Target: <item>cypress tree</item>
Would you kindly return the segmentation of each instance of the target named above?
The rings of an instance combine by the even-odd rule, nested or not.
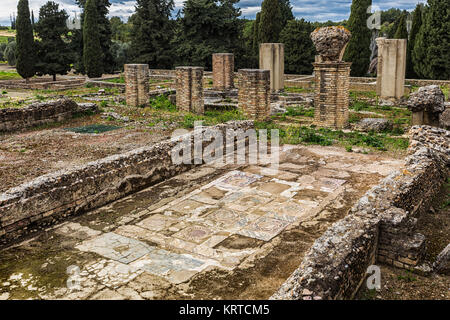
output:
[[[344,56],[344,61],[352,62],[351,71],[351,76],[366,76],[370,62],[371,49],[370,51],[371,35],[371,31],[367,26],[367,20],[369,16],[367,12],[368,7],[372,4],[372,0],[353,0],[351,7],[351,13],[348,22],[348,28],[352,34],[350,41],[346,49]]]
[[[412,25],[410,32],[409,37],[407,48],[406,76],[407,78],[412,79],[417,78],[417,74],[414,70],[413,51],[414,49],[416,38],[420,30],[422,23],[422,12],[423,4],[418,4],[413,12]]]
[[[280,9],[282,20],[282,29],[284,28],[289,20],[293,20],[295,19],[293,14],[292,11],[292,7],[290,3],[290,0],[279,0]]]
[[[98,23],[98,18],[96,0],[87,0],[84,13],[83,38],[83,56],[84,66],[86,73],[90,78],[99,77],[103,74],[103,54],[100,42]]]
[[[35,23],[34,12],[32,9],[31,14],[31,20],[32,28],[34,31]]]
[[[450,80],[450,65],[448,62],[450,58],[450,2],[447,0],[429,0],[427,9],[425,11],[424,19],[415,43],[413,53],[414,69],[418,75],[424,78]]]
[[[408,34],[407,30],[406,21],[407,13],[405,12],[403,12],[399,19],[396,32],[395,31],[394,39],[408,39]]]
[[[19,0],[16,27],[17,30],[16,35],[16,70],[21,77],[26,79],[27,83],[29,78],[35,76],[35,51],[33,31],[31,26],[29,5],[27,0]]]
[[[269,43],[278,42],[280,33],[282,29],[282,25],[283,21],[281,13],[279,0],[264,0],[262,3],[260,20],[259,27],[259,35],[261,43]]]
[[[261,15],[259,11],[256,15],[256,17],[255,21],[253,25],[253,50],[255,54],[258,54],[259,50],[259,45],[261,42],[259,34],[260,17]]]
[[[69,45],[64,40],[68,35],[69,31],[66,25],[66,21],[69,17],[65,10],[59,10],[59,4],[50,1],[40,8],[39,15],[39,22],[36,24],[35,29],[40,41],[36,43],[38,55],[36,67],[38,76],[48,74],[53,76],[53,80],[56,81],[56,74],[65,75],[70,71],[73,60],[72,52],[69,49]]]
[[[137,0],[136,12],[132,20],[133,27],[131,33],[131,51],[134,56],[133,60],[137,62],[149,64],[153,68],[171,68],[173,61],[170,44],[173,36],[173,27],[170,18],[171,12],[174,6],[173,0]]]

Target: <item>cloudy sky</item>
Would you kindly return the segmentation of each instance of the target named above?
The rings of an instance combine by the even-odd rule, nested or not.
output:
[[[350,11],[351,0],[291,0],[294,15],[298,18],[304,18],[309,21],[325,21],[329,20],[340,21],[348,18]],[[110,16],[119,16],[125,19],[134,12],[135,1],[127,0],[110,0],[112,4],[110,11]],[[373,0],[373,4],[384,10],[392,7],[409,10],[413,9],[418,2],[427,2],[424,0],[399,0],[393,1],[377,0]],[[17,4],[18,0],[0,0],[1,5],[0,18],[0,25],[10,25],[10,14],[16,11]],[[262,0],[241,0],[238,6],[241,8],[243,17],[250,18],[254,18],[255,14],[260,10]],[[61,5],[69,14],[79,10],[74,0],[53,0]],[[38,16],[39,7],[49,0],[29,0],[30,8],[35,11],[35,16]],[[176,10],[181,9],[184,0],[175,0]]]

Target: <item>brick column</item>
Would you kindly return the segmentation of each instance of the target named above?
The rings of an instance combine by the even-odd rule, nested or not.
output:
[[[203,67],[177,67],[176,70],[176,104],[178,108],[184,111],[197,113],[198,114],[204,114],[203,83]]]
[[[149,100],[149,66],[146,64],[126,64],[124,67],[125,72],[126,94],[126,102],[128,106],[138,106],[147,105]]]
[[[238,103],[238,108],[242,111],[244,115],[250,119],[259,120],[266,120],[270,115],[270,70],[252,69],[239,69],[239,76]]]
[[[231,53],[215,53],[212,55],[213,77],[213,88],[216,90],[228,90],[234,88],[234,55]]]
[[[378,47],[377,81],[377,95],[384,99],[398,99],[402,98],[404,94],[404,90],[406,66],[406,55],[407,39],[387,39],[382,37],[376,39]]]
[[[349,87],[350,83],[349,79],[351,63],[341,62],[321,62],[319,63],[313,63],[315,76],[315,109],[314,124],[323,127],[343,129],[348,126],[348,117],[349,113],[348,109],[349,101]]]
[[[270,70],[270,87],[272,92],[278,92],[284,90],[284,44],[280,43],[261,43],[259,50],[259,69]]]

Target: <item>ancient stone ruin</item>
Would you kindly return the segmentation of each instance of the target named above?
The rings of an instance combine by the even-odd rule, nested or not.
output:
[[[216,90],[229,90],[234,88],[234,55],[231,53],[216,53],[212,55],[213,80],[213,88]]]
[[[260,120],[266,120],[270,115],[270,70],[252,69],[240,69],[239,74],[238,108],[248,117],[251,119]]]
[[[284,90],[284,43],[261,43],[259,50],[259,69],[264,70],[270,70],[270,88],[272,92],[278,92]]]
[[[313,64],[315,77],[315,112],[314,123],[319,126],[333,128],[344,128],[348,126],[348,116],[350,73],[350,69],[351,63],[341,61],[342,57],[351,35],[349,31],[342,27],[327,27],[317,29],[310,35],[320,56],[318,60]]]
[[[137,106],[142,106],[148,104],[149,96],[149,66],[146,64],[126,64],[124,68],[126,87],[126,99],[127,105],[136,107]]]
[[[444,112],[445,108],[445,97],[442,91],[438,85],[432,85],[419,88],[417,92],[411,93],[411,94],[407,103],[408,107],[412,112],[412,125],[423,125],[423,124],[432,126],[439,127],[440,115]]]
[[[189,112],[193,112],[199,114],[204,114],[203,86],[203,73],[204,69],[201,67],[195,67],[183,66],[176,68],[176,104],[179,109]]]
[[[377,95],[382,99],[399,99],[403,97],[404,93],[406,62],[406,55],[407,39],[387,39],[383,37],[376,39],[378,47],[377,81]]]

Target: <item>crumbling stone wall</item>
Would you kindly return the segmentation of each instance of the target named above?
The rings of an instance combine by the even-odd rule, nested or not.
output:
[[[200,67],[176,67],[176,103],[177,107],[184,111],[197,113],[198,114],[204,114],[203,86],[203,74],[204,68]]]
[[[239,82],[238,99],[238,108],[242,111],[244,115],[250,119],[259,120],[266,120],[270,115],[270,70],[252,69],[239,69],[239,77],[238,84]]]
[[[450,131],[426,126],[415,126],[410,131],[411,139],[409,154],[405,161],[405,167],[400,171],[392,174],[370,190],[354,205],[346,217],[332,225],[313,245],[298,268],[271,298],[274,299],[339,299],[352,298],[364,281],[367,268],[378,261],[409,269],[418,264],[422,253],[424,240],[423,235],[414,232],[417,216],[427,210],[433,197],[438,194],[442,185],[450,173]]]
[[[73,214],[78,214],[103,205],[135,192],[192,168],[195,164],[177,164],[172,162],[172,150],[182,142],[183,136],[161,142],[157,144],[133,150],[129,152],[112,156],[67,170],[63,170],[42,176],[30,182],[9,190],[0,195],[0,246],[8,243],[26,234],[60,221]],[[246,130],[253,127],[253,121],[237,121],[210,127],[205,127],[197,132],[189,133],[186,137],[193,147],[193,141],[212,129],[221,131],[224,137],[223,141],[225,147],[227,129],[239,129]],[[211,141],[204,141],[203,147],[207,146]],[[194,152],[190,152],[192,163]]]
[[[0,132],[11,132],[42,125],[66,120],[70,119],[77,113],[95,112],[99,111],[97,105],[93,104],[79,104],[69,99],[62,99],[58,100],[39,103],[35,103],[23,108],[14,108],[0,109]]]
[[[234,55],[231,53],[214,53],[212,56],[213,78],[213,86],[214,90],[229,90],[234,88]]]
[[[128,106],[134,106],[134,107],[147,105],[149,101],[149,97],[148,93],[150,84],[149,83],[149,66],[146,64],[126,64],[124,67],[125,74],[126,94],[126,101]]]

